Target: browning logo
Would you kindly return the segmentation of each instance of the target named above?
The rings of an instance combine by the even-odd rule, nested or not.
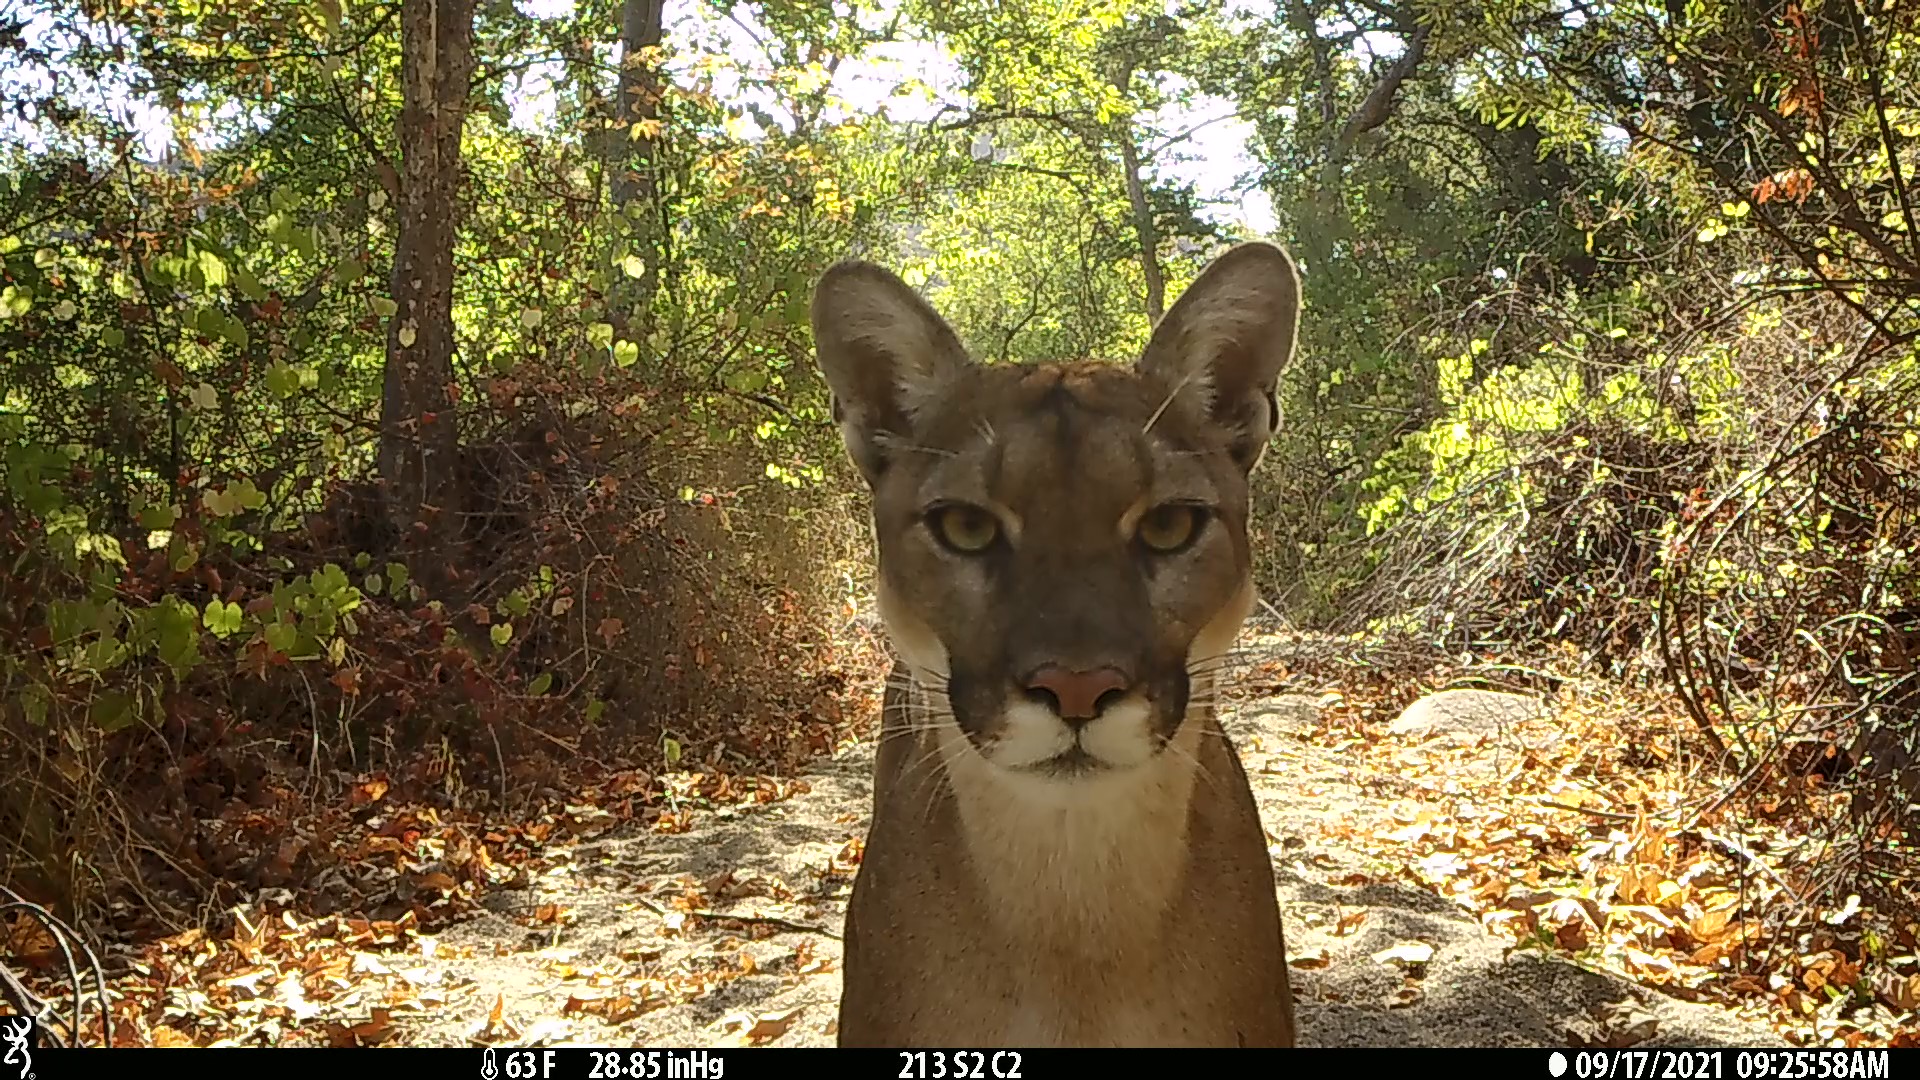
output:
[[[31,1017],[21,1016],[0,1016],[0,1046],[4,1052],[0,1054],[0,1080],[33,1080],[31,1048],[37,1043],[37,1033],[35,1021]]]

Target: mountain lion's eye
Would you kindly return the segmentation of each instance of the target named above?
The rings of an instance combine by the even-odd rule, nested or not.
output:
[[[992,513],[980,507],[963,504],[952,504],[935,508],[928,515],[928,524],[935,537],[950,550],[964,554],[979,554],[993,545],[1000,538],[1000,524]]]
[[[1145,514],[1136,527],[1136,537],[1149,550],[1158,554],[1171,554],[1180,551],[1193,541],[1205,521],[1205,512],[1202,508],[1190,505],[1169,503],[1156,507]]]

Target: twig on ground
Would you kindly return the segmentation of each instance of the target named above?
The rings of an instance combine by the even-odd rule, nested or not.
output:
[[[840,941],[841,935],[824,927],[785,919],[776,916],[733,914],[700,909],[690,909],[678,913],[709,920],[721,920],[770,926],[795,932],[816,934]],[[670,910],[644,897],[638,899],[641,905],[662,916],[668,915]]]
[[[1531,799],[1532,804],[1586,815],[1612,821],[1633,821],[1638,819],[1639,815],[1584,807],[1543,799]]]

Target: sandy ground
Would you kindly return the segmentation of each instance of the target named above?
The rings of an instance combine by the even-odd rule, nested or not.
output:
[[[654,1046],[831,1045],[839,991],[839,931],[852,878],[837,856],[866,829],[873,747],[866,741],[818,764],[807,778],[811,790],[779,803],[700,815],[691,831],[674,835],[635,833],[556,851],[556,866],[527,889],[497,898],[492,913],[449,930],[429,947],[445,1004],[405,1022],[401,1045],[467,1045],[500,1012],[488,1040],[518,1045]],[[1785,1045],[1768,1029],[1715,1007],[1679,1001],[1640,986],[1533,953],[1509,951],[1464,910],[1427,892],[1393,882],[1394,872],[1322,837],[1324,823],[1385,816],[1387,803],[1356,786],[1339,756],[1307,739],[1318,717],[1314,698],[1279,696],[1237,703],[1225,718],[1253,781],[1270,839],[1293,970],[1301,1042],[1306,1045],[1569,1046],[1578,1031],[1637,1029],[1634,1046]],[[1432,946],[1431,960],[1414,968],[1373,958],[1380,951],[1410,942]],[[673,901],[698,883],[698,910],[764,919],[745,923],[680,914]],[[663,997],[634,999],[630,988],[649,982],[674,988]],[[1261,643],[1242,647],[1257,659]]]

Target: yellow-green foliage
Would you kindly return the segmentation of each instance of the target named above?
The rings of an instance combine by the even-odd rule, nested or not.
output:
[[[1634,344],[1628,330],[1614,328],[1604,338],[1616,348],[1595,393],[1588,393],[1581,369],[1596,343],[1585,334],[1574,334],[1566,343],[1548,342],[1530,361],[1508,364],[1475,380],[1476,364],[1484,364],[1491,348],[1485,339],[1474,339],[1465,350],[1436,358],[1437,385],[1447,412],[1437,422],[1404,437],[1362,486],[1370,495],[1359,504],[1370,536],[1400,520],[1466,497],[1488,528],[1527,508],[1534,489],[1524,468],[1552,447],[1552,434],[1577,421],[1596,426],[1619,426],[1662,441],[1736,437],[1746,425],[1733,358],[1737,342],[1714,342],[1676,359],[1661,351],[1641,351],[1622,368],[1617,358],[1619,344]],[[1556,451],[1565,455],[1562,466],[1588,459],[1595,482],[1607,478],[1605,465],[1580,453],[1587,442],[1575,433]],[[1778,315],[1751,317],[1739,335],[1755,338],[1778,326]],[[1692,413],[1683,417],[1674,404],[1683,393]]]

